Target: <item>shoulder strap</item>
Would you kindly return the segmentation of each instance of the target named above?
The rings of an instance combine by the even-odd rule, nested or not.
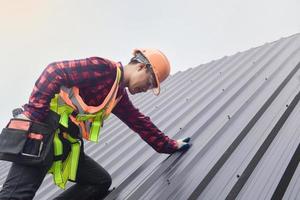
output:
[[[115,98],[115,93],[117,93],[117,91],[121,76],[121,71],[119,67],[117,67],[117,71],[115,80],[113,85],[109,93],[104,100],[101,105],[97,106],[89,106],[85,104],[83,100],[80,96],[78,87],[68,88],[64,87],[61,87],[61,90],[60,95],[62,98],[66,103],[74,108],[75,106],[79,111],[83,111],[85,113],[94,113],[98,112],[106,106],[107,106],[110,101]]]

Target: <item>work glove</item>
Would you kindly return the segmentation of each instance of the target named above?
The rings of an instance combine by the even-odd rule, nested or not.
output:
[[[189,143],[189,142],[191,138],[190,137],[186,137],[188,138],[180,139],[176,140],[177,144],[177,149],[178,147],[177,151],[184,151],[189,149],[191,145],[191,143]]]

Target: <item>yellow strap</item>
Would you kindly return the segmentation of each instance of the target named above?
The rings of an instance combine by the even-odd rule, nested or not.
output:
[[[68,134],[67,135],[66,133],[67,137],[66,139],[71,143],[71,150],[66,160],[62,163],[62,160],[54,161],[52,166],[50,170],[47,172],[52,173],[53,173],[54,183],[60,187],[60,188],[65,189],[66,184],[68,180],[76,181],[76,178],[80,153],[80,145],[79,141],[73,138]],[[58,136],[58,135],[57,131],[54,138],[54,152],[55,156],[62,155],[62,143]]]
[[[90,137],[89,136],[90,141],[94,142],[98,142],[98,139],[100,135],[100,129],[102,125],[103,119],[103,112],[100,112],[97,116],[92,123],[89,135]]]
[[[54,96],[55,97],[51,99],[50,105],[50,109],[55,112],[58,113],[58,94],[57,94]]]
[[[65,127],[68,128],[68,121],[69,115],[75,110],[72,107],[66,104],[62,105],[59,105],[58,100],[59,102],[59,94],[56,94],[54,98],[51,100],[50,105],[50,109],[55,112],[59,114],[60,115],[60,119],[59,123]]]
[[[80,152],[80,144],[78,140],[76,139],[75,139],[68,134],[67,135],[67,140],[71,143],[72,143],[71,147],[71,151],[69,157],[67,157],[71,160],[70,163],[71,167],[70,168],[69,179],[75,181],[76,177],[76,173],[77,171],[79,158]]]
[[[54,183],[57,185],[61,184],[63,181],[62,172],[61,174],[62,166],[62,161],[60,160],[56,160],[58,161],[54,161],[50,170],[48,171],[52,173],[53,173]],[[62,156],[63,150],[63,146],[61,141],[58,136],[59,129],[55,132],[54,139],[54,155],[57,156]]]
[[[68,180],[69,176],[70,168],[71,167],[70,162],[70,152],[66,160],[64,161],[63,166],[62,173],[62,177],[63,181],[59,184],[57,185],[60,187],[64,189]]]
[[[94,114],[78,114],[77,113],[76,120],[81,121],[85,121],[91,119],[93,119],[98,115]]]
[[[71,143],[71,151],[65,161],[60,160],[54,161],[49,171],[48,172],[53,174],[54,183],[61,188],[65,189],[66,184],[69,179],[75,181],[76,179],[76,175],[77,171],[80,152],[80,144],[77,140],[73,138],[68,134],[66,139]],[[51,101],[50,105],[50,109],[61,115],[59,123],[65,127],[68,127],[68,121],[69,115],[73,112],[73,108],[67,105],[58,105],[58,95],[57,94]],[[58,135],[59,133],[59,128],[55,133],[53,142],[54,144],[54,156],[62,156],[63,152],[63,145]]]
[[[60,119],[59,123],[65,127],[68,128],[68,124],[69,116],[73,111],[73,110],[70,106],[66,105],[62,106],[59,106],[58,109],[58,111],[59,109],[58,114],[60,114]]]

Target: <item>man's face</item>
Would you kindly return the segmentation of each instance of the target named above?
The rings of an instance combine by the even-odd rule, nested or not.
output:
[[[133,94],[142,93],[140,92],[145,92],[150,89],[152,89],[154,84],[154,80],[155,80],[151,72],[147,70],[146,65],[141,63],[137,63],[139,64],[136,64],[136,69],[132,75],[130,79],[128,88],[130,93]]]

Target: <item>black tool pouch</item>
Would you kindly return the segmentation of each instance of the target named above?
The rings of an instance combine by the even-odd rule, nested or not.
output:
[[[51,163],[53,158],[53,139],[55,130],[58,128],[58,122],[59,116],[55,113],[51,111],[44,123],[36,122],[29,120],[19,119],[15,118],[11,119],[7,126],[3,129],[0,135],[0,160],[4,160],[27,165],[47,165]]]

